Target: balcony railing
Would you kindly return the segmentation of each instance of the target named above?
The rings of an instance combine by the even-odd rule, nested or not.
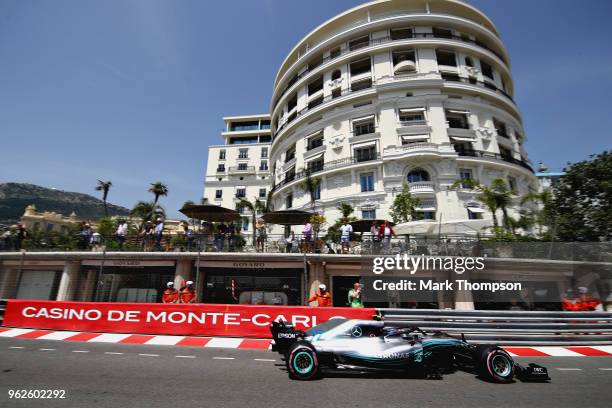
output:
[[[409,183],[410,194],[411,193],[433,193],[434,191],[434,182],[430,181],[419,181],[417,182],[413,182]]]
[[[354,164],[367,162],[376,160],[380,160],[381,156],[377,153],[372,155],[363,155],[359,157],[350,157],[332,161],[317,166],[313,166],[313,170],[305,170],[303,169],[297,172],[291,178],[284,177],[282,181],[273,186],[272,191],[274,191],[291,182],[306,178],[308,174],[313,175],[323,171],[346,167]]]
[[[378,81],[373,79],[367,86],[354,89],[350,86],[342,89],[338,92],[328,95],[321,99],[319,103],[315,106],[307,106],[298,111],[294,109],[285,122],[281,123],[275,131],[273,139],[291,122],[305,114],[311,109],[325,104],[339,97],[347,95],[347,94],[356,93],[370,89],[376,85]],[[459,77],[459,82],[461,82],[484,87],[485,82],[481,81],[476,81],[470,82],[467,78]],[[495,88],[498,93],[500,93],[509,99],[514,102],[511,96],[507,94],[503,89]],[[405,78],[393,76],[391,80],[405,80]],[[380,82],[382,83],[389,83],[389,78],[387,76],[386,78]]]
[[[232,173],[239,173],[254,172],[255,170],[255,166],[246,166],[242,167],[238,166],[234,166],[229,168],[229,172]]]
[[[501,160],[506,162],[518,165],[528,170],[533,173],[533,170],[529,164],[523,161],[507,155],[503,155],[489,152],[473,150],[461,150],[456,152],[460,156],[477,157],[497,160]]]
[[[334,54],[333,58],[329,56],[323,59],[320,63],[313,67],[306,67],[306,70],[300,74],[291,78],[286,87],[281,93],[274,104],[273,111],[278,103],[278,102],[287,92],[291,86],[317,68],[321,65],[332,60],[365,47],[383,44],[396,41],[403,41],[409,39],[427,39],[431,38],[438,39],[454,40],[473,44],[490,52],[497,56],[500,60],[505,61],[501,54],[492,49],[481,42],[453,35],[449,36],[445,35],[436,35],[433,33],[413,33],[411,37],[394,39],[390,36],[388,36],[376,39],[372,39],[367,42],[361,43],[358,48],[352,47],[346,47],[340,50],[340,54]]]

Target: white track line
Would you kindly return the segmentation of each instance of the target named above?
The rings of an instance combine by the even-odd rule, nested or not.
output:
[[[114,355],[122,355],[125,353],[119,352],[106,352],[103,354]]]
[[[140,356],[153,357],[159,357],[159,355],[157,354],[140,353],[139,353],[138,355]]]
[[[270,362],[274,362],[277,360],[273,359],[263,359],[255,358],[254,361]]]
[[[89,351],[87,350],[74,350],[71,352],[76,353],[89,353]]]
[[[0,333],[0,337],[13,337],[28,333],[34,331],[34,329],[27,329],[15,328],[7,331],[1,332]]]
[[[612,371],[612,368],[599,368],[599,370],[604,371]]]
[[[174,336],[160,335],[152,338],[144,343],[144,344],[151,345],[175,345],[179,342],[185,337],[183,336]]]
[[[242,343],[243,339],[241,338],[213,338],[207,343],[203,346],[207,348],[209,347],[222,348],[237,348]]]
[[[550,356],[554,356],[559,357],[557,356],[570,357],[583,357],[583,355],[567,349],[562,347],[546,346],[540,347],[531,347],[534,349],[542,352]]]
[[[58,331],[50,333],[49,333],[37,338],[37,339],[44,340],[63,340],[72,336],[73,336],[80,333],[79,332],[69,331]]]
[[[557,368],[557,370],[562,371],[582,371],[582,369],[580,368]]]
[[[117,343],[122,340],[132,335],[128,334],[106,333],[105,333],[91,339],[87,341],[90,342],[112,343]]]
[[[196,356],[182,355],[177,355],[174,357],[179,358],[196,358]]]
[[[54,351],[57,349],[51,348],[41,348],[38,350],[43,351]]]
[[[233,360],[236,358],[230,357],[213,357],[213,359],[222,360]]]
[[[7,348],[14,349],[24,349],[24,347],[22,346],[10,346]]]

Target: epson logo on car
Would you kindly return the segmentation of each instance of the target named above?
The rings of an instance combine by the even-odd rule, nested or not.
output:
[[[293,339],[297,337],[297,333],[278,333],[278,338],[286,338]]]

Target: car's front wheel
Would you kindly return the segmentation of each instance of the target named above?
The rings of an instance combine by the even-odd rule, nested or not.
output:
[[[288,351],[286,361],[287,368],[290,378],[298,380],[310,380],[316,378],[319,374],[319,363],[316,351],[312,345],[305,341],[298,341],[291,346]]]
[[[475,352],[475,358],[476,368],[480,375],[489,380],[501,383],[506,383],[511,382],[514,376],[515,372],[514,362],[511,356],[504,350],[495,346],[480,346]]]

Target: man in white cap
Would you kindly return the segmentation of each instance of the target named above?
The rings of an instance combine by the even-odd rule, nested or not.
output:
[[[194,282],[192,281],[187,281],[186,283],[186,287],[181,290],[180,295],[180,302],[183,303],[195,303],[196,301],[196,292],[194,288]]]
[[[331,297],[330,292],[326,290],[326,285],[320,283],[319,288],[315,294],[308,299],[309,303],[317,301],[317,307],[328,307],[332,306]]]
[[[179,292],[174,286],[174,282],[169,281],[171,282],[167,282],[167,288],[163,293],[162,298],[162,302],[165,303],[178,303],[179,296]]]

